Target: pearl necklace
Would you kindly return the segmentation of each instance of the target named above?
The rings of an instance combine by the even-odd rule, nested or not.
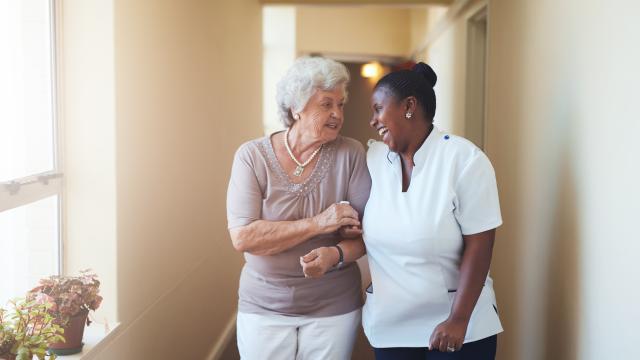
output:
[[[297,165],[296,169],[294,170],[293,175],[299,177],[301,176],[305,168],[315,157],[319,153],[323,147],[323,144],[317,149],[313,152],[309,159],[302,163],[294,156],[288,142],[288,136],[290,129],[288,127],[284,135],[284,144],[287,151],[290,157]]]

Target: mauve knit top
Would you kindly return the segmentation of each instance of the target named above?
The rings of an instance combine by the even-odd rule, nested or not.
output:
[[[270,135],[247,142],[240,147],[235,154],[227,195],[227,207],[228,229],[246,225],[256,220],[279,221],[289,221],[307,218],[317,215],[333,204],[342,201],[348,201],[359,214],[361,219],[370,192],[371,180],[366,164],[366,155],[363,146],[356,140],[340,136],[325,145],[319,154],[319,158],[311,175],[301,184],[292,183],[278,162],[272,146]],[[304,278],[299,258],[315,248],[337,244],[342,240],[337,233],[317,236],[276,255],[260,256],[244,253],[246,262],[241,273],[239,289],[239,311],[247,313],[318,317],[341,315],[362,307],[360,273],[356,263],[351,263],[339,270],[332,269],[319,279]]]

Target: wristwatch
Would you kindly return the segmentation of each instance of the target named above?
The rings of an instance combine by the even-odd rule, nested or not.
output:
[[[339,245],[333,245],[333,247],[336,247],[338,251],[339,255],[339,259],[337,264],[335,266],[336,269],[341,269],[344,263],[344,256],[343,251]]]

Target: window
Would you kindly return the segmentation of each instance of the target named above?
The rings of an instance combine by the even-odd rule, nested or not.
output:
[[[62,187],[62,175],[58,153],[55,95],[54,8],[53,0],[2,0],[0,4],[0,263],[2,267],[2,280],[0,284],[0,306],[4,307],[9,299],[24,295],[25,291],[36,285],[39,278],[60,273],[60,232],[60,223]]]

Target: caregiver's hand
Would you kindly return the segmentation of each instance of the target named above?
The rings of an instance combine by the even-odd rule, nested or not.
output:
[[[460,350],[462,348],[468,325],[468,321],[455,319],[447,319],[447,320],[439,324],[434,330],[431,336],[429,344],[430,350],[437,350],[441,352],[452,352]]]

